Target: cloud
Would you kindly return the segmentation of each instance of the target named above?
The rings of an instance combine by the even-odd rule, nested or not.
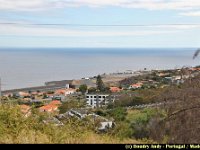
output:
[[[7,10],[24,11],[43,10],[57,8],[78,7],[84,6],[93,7],[101,7],[114,6],[119,7],[144,9],[153,10],[189,10],[200,9],[200,0],[0,0],[0,10]]]
[[[189,11],[191,12],[186,12],[180,13],[180,15],[185,16],[191,16],[196,17],[200,17],[200,11]]]
[[[180,30],[195,29],[195,28],[198,29],[196,28],[200,29],[200,24],[173,24],[175,25],[171,24],[173,25],[159,25],[155,27],[167,30],[169,29],[172,30]]]
[[[25,11],[23,10],[27,11],[25,10],[29,11],[27,10],[41,9],[48,8],[48,6],[50,3],[45,0],[0,0],[0,10],[16,10],[21,11],[19,10]]]
[[[30,36],[30,37],[34,36],[47,37],[45,36],[52,37],[110,37],[115,36],[113,37],[120,36],[142,36],[153,35],[164,34],[173,33],[177,31],[158,30],[153,30],[149,29],[143,30],[144,29],[134,31],[130,30],[118,31],[117,29],[115,30],[110,31],[110,30],[95,31],[75,30],[68,30],[70,29],[47,27],[49,28],[41,27],[27,26],[5,25],[1,24],[0,27],[0,36]]]

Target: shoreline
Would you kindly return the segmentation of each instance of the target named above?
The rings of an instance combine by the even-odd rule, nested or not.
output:
[[[79,81],[87,81],[89,80],[95,84],[96,76],[92,76],[94,77],[84,77],[80,79],[63,80],[51,81],[46,82],[42,85],[29,87],[20,88],[10,89],[2,90],[2,94],[4,95],[10,93],[14,93],[24,91],[28,92],[29,91],[33,92],[36,91],[49,91],[58,89],[65,88],[66,84],[56,85],[58,84],[52,85],[46,85],[46,83],[50,83],[67,81],[71,81],[70,84],[74,81],[74,82]],[[142,75],[151,73],[153,71],[160,71],[173,70],[180,69],[182,68],[170,69],[155,69],[149,70],[145,68],[142,71],[141,69],[136,71],[131,70],[127,70],[122,72],[104,73],[99,75],[101,75],[104,82],[107,83],[117,82],[124,79],[129,77]]]
[[[58,80],[56,81],[50,81],[46,82],[42,85],[38,86],[27,87],[11,89],[2,90],[2,94],[15,93],[21,91],[41,91],[39,90],[44,91],[53,90],[63,88],[65,88],[65,85],[59,85],[61,86],[56,85],[48,86],[50,85],[46,85],[44,84],[54,82],[58,82],[67,81],[65,80]],[[114,81],[122,79],[133,76],[137,76],[141,74],[142,71],[133,71],[129,72],[125,71],[126,72],[119,72],[107,73],[101,74],[102,78],[103,78],[104,82]],[[80,79],[74,79],[68,80],[72,82],[73,81],[87,80],[91,80],[91,81],[95,79],[95,76],[91,77],[84,77]],[[152,71],[147,71],[150,72]],[[114,78],[116,79],[113,79]]]

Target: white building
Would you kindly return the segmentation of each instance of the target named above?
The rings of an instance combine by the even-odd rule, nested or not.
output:
[[[99,107],[105,106],[110,102],[114,102],[115,98],[115,96],[113,95],[110,96],[109,94],[88,94],[86,95],[87,105],[92,107],[93,108],[98,107],[98,103],[99,105]]]
[[[71,88],[69,88],[65,90],[65,96],[76,93],[76,90]]]

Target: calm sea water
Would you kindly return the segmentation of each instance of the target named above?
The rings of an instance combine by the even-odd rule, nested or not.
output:
[[[134,70],[132,71],[140,70],[144,68],[151,69],[170,69],[179,68],[185,66],[195,66],[200,64],[199,58],[193,60],[192,57],[196,49],[195,48],[175,49],[125,49],[121,48],[115,49],[99,49],[95,48],[85,49],[74,48],[62,49],[18,49],[20,48],[12,49],[6,49],[0,48],[0,76],[2,79],[2,90],[9,89],[19,88],[43,85],[47,81],[59,80],[72,79],[78,79],[84,77],[95,76],[95,75],[104,73],[121,72],[128,70]]]

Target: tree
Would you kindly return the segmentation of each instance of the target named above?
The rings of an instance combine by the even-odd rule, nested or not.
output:
[[[87,90],[87,85],[85,84],[81,85],[80,84],[79,91],[83,94],[85,94]]]
[[[105,86],[100,75],[98,75],[97,78],[96,83],[97,87],[97,91],[98,90],[101,92],[105,91]]]
[[[185,81],[179,88],[175,86],[173,87],[167,88],[169,89],[162,93],[164,94],[160,94],[160,100],[165,102],[165,105],[163,106],[165,113],[166,111],[166,116],[162,119],[157,118],[157,123],[152,126],[151,125],[151,130],[150,135],[152,139],[160,143],[164,141],[166,142],[164,143],[193,143],[198,144],[200,140],[200,133],[199,135],[200,127],[199,129],[200,120],[198,119],[200,114],[200,105],[199,100],[200,94],[199,89],[200,91],[200,77],[199,75],[197,76],[192,78]]]
[[[88,89],[88,93],[95,93],[97,89],[94,87],[92,87]]]
[[[118,108],[115,108],[109,111],[108,114],[112,117],[117,121],[124,121],[126,117],[127,113],[125,108],[120,107],[116,107]]]
[[[76,108],[74,109],[84,107],[85,103],[83,102],[75,101],[71,100],[66,102],[65,102],[59,107],[59,111],[62,115],[62,113],[66,113],[68,111],[73,108],[73,109]]]
[[[49,98],[48,97],[46,93],[45,92],[43,95],[43,99]]]

